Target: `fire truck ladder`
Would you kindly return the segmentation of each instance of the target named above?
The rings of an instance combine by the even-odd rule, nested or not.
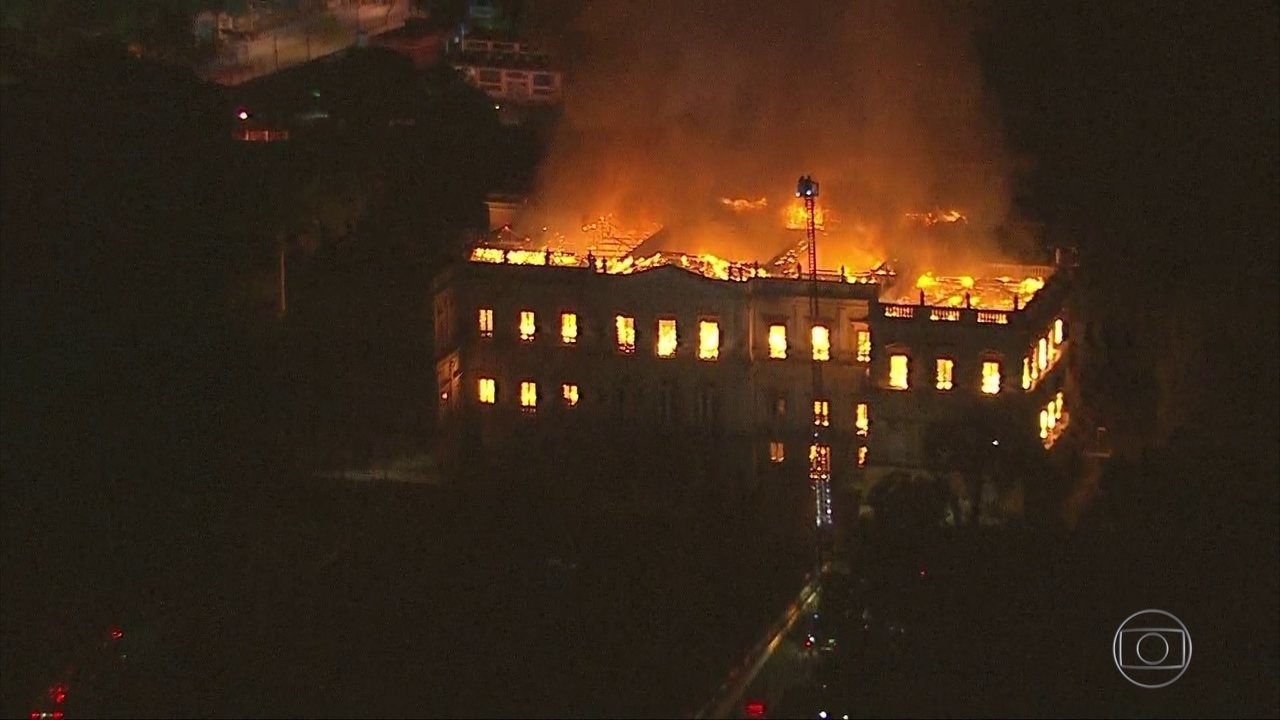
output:
[[[812,397],[814,404],[814,421],[809,452],[809,479],[815,501],[815,522],[820,534],[831,529],[833,522],[830,480],[831,472],[831,446],[827,436],[829,417],[827,409],[819,404],[826,402],[823,390],[822,363],[811,347],[812,387]],[[809,176],[802,176],[797,183],[796,197],[803,199],[806,212],[806,228],[808,263],[808,270],[811,282],[810,297],[810,343],[813,344],[813,329],[819,322],[819,285],[816,246],[816,200],[819,193],[818,183]]]

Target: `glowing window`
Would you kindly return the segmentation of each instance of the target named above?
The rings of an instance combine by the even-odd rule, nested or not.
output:
[[[699,358],[705,360],[716,360],[719,355],[720,336],[717,322],[713,320],[702,320],[699,324]]]
[[[867,329],[860,329],[856,331],[856,358],[857,362],[870,362],[871,358],[871,332]]]
[[[829,427],[829,402],[825,400],[815,400],[813,404],[814,412],[814,426]]]
[[[868,450],[867,446],[860,446],[857,451],[857,468],[864,468],[867,462]]]
[[[1064,324],[1063,320],[1059,318],[1054,320],[1053,335],[1053,340],[1055,344],[1061,344],[1065,339]]]
[[[1041,410],[1039,415],[1040,427],[1040,439],[1047,439],[1049,434],[1050,424],[1050,418],[1048,410]]]
[[[478,312],[478,329],[481,338],[492,338],[494,330],[493,315],[493,310],[488,308],[481,308]]]
[[[856,435],[864,437],[868,435],[869,429],[869,411],[867,403],[857,403],[855,407],[855,423]]]
[[[1044,371],[1048,365],[1048,345],[1046,337],[1038,340],[1037,353],[1037,366],[1039,371]]]
[[[529,381],[522,381],[520,389],[520,400],[521,408],[527,412],[531,412],[535,410],[537,406],[537,388],[536,383]]]
[[[1064,397],[1062,392],[1057,392],[1053,405],[1053,419],[1055,425],[1062,418],[1063,412],[1063,401]]]
[[[1031,386],[1032,382],[1031,363],[1029,359],[1025,358],[1023,359],[1022,380],[1022,388],[1025,390],[1029,390]]]
[[[635,352],[636,342],[635,325],[634,318],[628,316],[618,315],[615,317],[616,339],[617,347],[619,351],[626,354],[630,354]]]
[[[909,389],[908,364],[908,357],[904,354],[895,354],[890,356],[889,381],[889,386],[894,389]]]
[[[785,459],[785,448],[784,443],[777,441],[770,441],[769,452],[770,461],[774,463],[782,463]]]
[[[496,381],[492,378],[480,378],[478,381],[478,399],[481,404],[494,404],[496,401]]]
[[[520,338],[523,342],[531,342],[535,339],[536,329],[535,315],[533,311],[525,310],[520,312],[520,322],[519,324]]]
[[[573,407],[577,405],[579,400],[579,388],[577,384],[566,383],[562,385],[562,395],[565,405],[569,407]]]
[[[810,474],[809,476],[811,480],[828,480],[830,477],[830,446],[822,444],[812,444],[810,448],[809,458],[810,462]]]
[[[812,349],[812,359],[816,361],[830,361],[830,335],[829,330],[826,326],[816,325],[812,329],[811,333]]]
[[[988,361],[982,362],[982,369],[981,392],[985,394],[992,395],[998,394],[1000,390],[1001,380],[1000,362],[996,361]]]
[[[678,342],[676,321],[673,319],[658,319],[658,335],[656,349],[657,357],[667,358],[674,357]]]
[[[940,390],[949,390],[953,389],[953,377],[954,363],[952,359],[940,358],[936,360],[936,387]]]
[[[787,345],[786,326],[782,324],[774,324],[769,327],[768,341],[769,345],[769,357],[772,359],[785,359],[787,356]]]
[[[575,313],[563,312],[561,315],[561,339],[563,344],[568,345],[576,344],[578,337],[578,328],[577,317]]]

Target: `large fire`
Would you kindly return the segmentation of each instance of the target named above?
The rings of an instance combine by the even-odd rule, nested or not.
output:
[[[667,265],[679,267],[711,279],[742,282],[755,277],[768,277],[769,273],[757,264],[731,261],[709,254],[692,255],[672,252],[661,252],[643,257],[628,255],[618,258],[598,257],[591,253],[584,255],[558,250],[530,250],[518,249],[506,250],[496,247],[482,246],[474,248],[470,256],[470,261],[481,263],[589,268],[594,265],[596,270],[607,274],[628,275]]]
[[[790,230],[807,230],[808,214],[803,203],[797,202],[788,206],[784,212],[785,227]],[[824,229],[827,218],[827,212],[822,206],[815,204],[814,216],[816,229]]]
[[[937,276],[929,271],[918,277],[915,284],[915,294],[901,297],[897,302],[915,304],[920,302],[933,307],[1010,310],[1025,306],[1045,284],[1044,278],[1038,276],[1019,279],[1008,276],[977,278],[970,276]]]
[[[732,260],[708,252],[686,253],[666,249],[673,236],[687,241],[656,224],[643,228],[625,228],[609,213],[581,223],[579,242],[544,228],[541,240],[519,236],[507,225],[486,243],[472,249],[470,261],[482,263],[588,268],[604,274],[627,275],[671,265],[714,280],[744,282],[756,278],[809,279],[802,259],[808,248],[804,239],[763,263]],[[922,304],[936,309],[937,319],[959,320],[961,310],[1006,311],[1024,307],[1043,287],[1052,268],[1016,266],[985,266],[981,276],[937,274],[931,270],[918,276],[913,286],[901,283],[889,261],[874,262],[878,254],[862,252],[857,262],[870,264],[870,269],[844,267],[817,271],[820,281],[879,285],[883,302],[914,306]],[[967,216],[958,210],[906,213],[906,219],[926,225],[967,223]],[[783,231],[807,230],[808,214],[802,201],[791,201],[780,211]],[[768,208],[768,200],[720,197],[719,204],[735,214],[753,213]],[[828,219],[826,208],[815,206],[815,229],[823,229]],[[757,227],[749,236],[767,238],[768,232]],[[848,243],[849,239],[833,237],[829,242]],[[693,247],[700,234],[695,232]]]

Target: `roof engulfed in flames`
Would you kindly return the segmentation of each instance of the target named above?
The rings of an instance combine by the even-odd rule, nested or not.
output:
[[[1028,269],[1036,274],[1019,279],[1008,275],[976,278],[971,276],[936,276],[932,273],[925,273],[917,278],[914,294],[899,298],[897,302],[914,304],[920,302],[921,296],[925,305],[936,307],[963,308],[967,306],[980,309],[1010,310],[1025,306],[1045,284],[1045,272]]]
[[[541,240],[521,236],[505,226],[470,252],[470,261],[477,263],[588,268],[610,275],[628,275],[671,265],[713,280],[743,282],[756,278],[806,279],[810,278],[800,259],[807,249],[807,241],[794,242],[765,263],[730,260],[710,253],[687,253],[671,251],[659,238],[668,235],[660,225],[628,231],[619,227],[612,216],[605,215],[583,223],[580,229],[585,241],[576,243],[557,233],[544,234]],[[970,308],[982,310],[1015,310],[1024,306],[1042,289],[1053,268],[1040,266],[988,265],[978,276],[923,273],[912,286],[900,283],[889,261],[882,261],[865,270],[818,270],[820,281],[881,285],[881,298],[885,302],[946,308]],[[967,223],[966,215],[956,210],[906,214],[909,220],[927,225]],[[807,210],[798,201],[781,209],[782,225],[790,231],[807,228]],[[719,203],[736,214],[755,213],[769,206],[765,197],[753,200],[721,198]],[[828,218],[822,206],[815,206],[815,227],[822,230]]]
[[[730,281],[745,281],[754,277],[768,277],[769,273],[755,264],[743,263],[726,260],[710,254],[690,255],[679,253],[661,252],[642,257],[627,255],[620,258],[597,257],[593,255],[579,255],[571,252],[547,250],[506,250],[494,247],[476,247],[469,258],[473,262],[503,264],[588,268],[594,263],[596,269],[607,274],[624,275],[634,274],[666,265],[676,266],[711,279]]]

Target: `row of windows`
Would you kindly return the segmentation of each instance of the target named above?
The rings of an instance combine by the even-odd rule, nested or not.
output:
[[[1061,347],[1065,340],[1065,325],[1062,319],[1058,318],[1044,335],[1038,339],[1029,352],[1028,356],[1023,359],[1022,376],[1022,386],[1024,390],[1032,389],[1041,376],[1054,366],[1061,356]]]
[[[898,390],[907,390],[911,388],[910,359],[908,355],[894,352],[889,359],[889,387]],[[982,360],[979,389],[982,394],[995,395],[1000,392],[1002,376],[1001,365],[998,360]],[[949,391],[955,389],[955,364],[952,358],[936,358],[934,365],[934,388],[941,391]]]
[[[721,341],[719,325],[717,318],[703,318],[698,321],[697,358],[704,360],[715,360],[719,358]],[[680,335],[675,318],[658,318],[656,325],[655,355],[664,358],[675,357],[680,346]],[[636,350],[636,328],[635,317],[619,314],[614,317],[614,341],[617,350],[624,354],[634,354]],[[831,339],[829,326],[816,325],[811,328],[811,358],[816,361],[829,361],[831,357]],[[789,347],[786,324],[774,323],[769,326],[768,335],[769,358],[774,359],[787,359]],[[560,312],[560,344],[567,346],[577,345],[579,336],[579,325],[577,313]],[[525,343],[535,342],[538,332],[536,314],[531,310],[520,310],[519,314],[518,331],[520,340]],[[869,362],[871,355],[871,333],[867,328],[857,328],[855,334],[857,362]],[[479,308],[478,313],[478,331],[481,338],[493,338],[495,329],[493,308]]]
[[[1068,421],[1068,417],[1064,409],[1064,394],[1060,390],[1055,396],[1039,414],[1039,435],[1046,448],[1050,448],[1065,429]]]
[[[859,402],[854,404],[853,419],[853,425],[858,436],[866,436],[869,431],[869,411],[867,403]],[[830,401],[823,399],[814,399],[813,404],[813,423],[815,427],[830,427]],[[776,407],[780,410],[784,401],[780,398]],[[777,415],[781,416],[781,412],[777,410]]]
[[[520,383],[519,399],[521,408],[531,412],[539,406],[539,396],[537,382],[526,380]],[[477,396],[479,403],[489,405],[497,404],[497,387],[495,378],[482,377],[477,380]],[[853,411],[853,425],[857,436],[866,437],[869,433],[869,405],[864,402],[856,402]],[[816,398],[813,402],[813,423],[815,427],[830,427],[830,400]],[[575,383],[561,383],[561,400],[566,407],[574,407],[578,405],[580,398],[579,386]],[[775,405],[775,412],[780,418],[785,412],[785,398],[777,398]]]
[[[699,388],[693,408],[699,421],[706,423],[717,423],[721,417],[719,396],[713,386]],[[522,411],[528,414],[535,413],[542,402],[538,383],[532,380],[521,380],[519,384],[519,405]],[[660,390],[658,407],[662,421],[671,422],[677,419],[676,392],[672,386],[664,385]],[[498,389],[496,379],[489,377],[482,377],[477,379],[477,401],[482,405],[496,405],[498,400]],[[578,383],[560,383],[560,403],[568,409],[579,406],[582,396]],[[628,413],[628,398],[634,403],[642,397],[641,393],[631,394],[624,388],[615,388],[616,409]],[[607,396],[602,393],[600,396],[602,400]]]
[[[539,395],[537,382],[532,381],[521,381],[519,388],[519,395],[520,405],[523,410],[530,412],[535,411],[539,404]],[[495,379],[483,377],[477,380],[477,396],[479,403],[489,405],[497,404],[497,385]],[[561,397],[563,404],[567,407],[576,407],[579,402],[580,394],[578,385],[574,383],[561,383]]]
[[[825,475],[829,480],[831,458],[830,445],[812,444],[809,447],[809,460],[812,474]],[[769,461],[775,464],[780,464],[786,461],[786,445],[783,441],[774,440],[769,442],[768,451]],[[857,449],[855,457],[855,464],[857,468],[865,468],[868,457],[868,446],[860,445]]]

